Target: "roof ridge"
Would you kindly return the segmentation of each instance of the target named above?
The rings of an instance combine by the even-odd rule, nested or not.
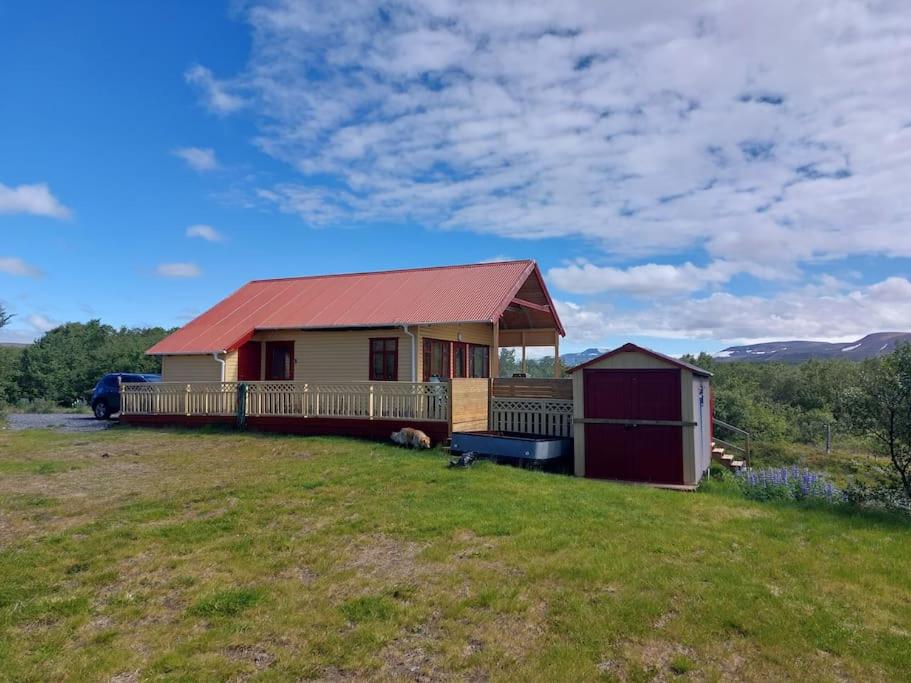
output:
[[[281,277],[256,279],[248,281],[247,284],[269,282],[275,282],[291,280],[297,280],[359,276],[367,275],[430,271],[439,270],[449,270],[465,268],[472,268],[519,263],[531,264],[535,263],[535,259],[513,259],[504,261],[481,262],[447,265],[370,271],[337,273]]]

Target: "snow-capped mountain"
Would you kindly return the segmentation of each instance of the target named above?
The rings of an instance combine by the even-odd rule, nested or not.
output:
[[[594,348],[589,348],[581,352],[561,354],[561,360],[565,367],[573,367],[592,359],[606,352],[605,350]]]
[[[857,361],[887,354],[893,351],[898,344],[911,343],[911,333],[891,332],[882,332],[868,335],[857,341],[846,343],[835,343],[811,341],[783,341],[730,347],[715,354],[715,358],[720,361],[781,362],[801,362],[812,358],[819,359],[840,358]]]

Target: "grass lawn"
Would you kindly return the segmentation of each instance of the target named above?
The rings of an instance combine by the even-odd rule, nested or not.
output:
[[[135,430],[120,427],[102,433],[0,432],[0,678],[31,680],[291,678],[625,680],[681,679],[907,680],[911,669],[911,524],[903,520],[793,505],[753,503],[719,490],[686,494],[540,474],[482,463],[467,471],[446,469],[440,452],[414,454],[390,446],[337,439]]]

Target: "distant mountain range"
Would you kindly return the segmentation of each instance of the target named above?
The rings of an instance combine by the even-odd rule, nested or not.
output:
[[[713,355],[716,360],[724,362],[744,361],[751,362],[778,362],[795,363],[813,359],[828,359],[839,358],[858,361],[891,353],[900,343],[911,343],[911,333],[889,332],[882,332],[868,335],[857,341],[848,343],[835,343],[811,341],[784,341],[729,347]]]
[[[563,363],[564,367],[573,367],[592,359],[606,352],[607,349],[590,348],[580,352],[561,354],[560,358]]]

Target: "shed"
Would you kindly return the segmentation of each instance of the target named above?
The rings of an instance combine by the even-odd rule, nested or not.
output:
[[[712,429],[711,420],[711,373],[677,359],[630,343],[604,354],[570,370],[573,382],[574,410],[574,472],[578,476],[675,486],[695,487],[708,470],[711,458]]]

